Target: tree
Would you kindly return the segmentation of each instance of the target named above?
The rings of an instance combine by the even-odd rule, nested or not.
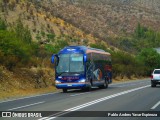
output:
[[[139,22],[135,30],[135,35],[137,38],[141,38],[145,37],[145,32],[149,30],[148,29],[140,24]]]
[[[12,32],[5,30],[1,30],[0,33],[0,49],[1,53],[3,53],[4,57],[3,55],[4,62],[3,60],[1,64],[5,65],[9,70],[10,70],[18,64],[25,64],[29,61],[33,51],[33,49],[31,45],[27,44],[23,41],[18,38],[14,32]]]
[[[151,71],[156,68],[160,68],[160,56],[159,52],[158,54],[156,50],[149,48],[145,48],[147,49],[143,49],[138,56],[141,61],[143,61],[144,65],[148,68],[148,73],[149,75]]]

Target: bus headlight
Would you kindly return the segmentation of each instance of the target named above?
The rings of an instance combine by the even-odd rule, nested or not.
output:
[[[85,79],[82,79],[78,82],[85,82]]]
[[[60,81],[56,80],[55,83],[57,84],[62,83]]]

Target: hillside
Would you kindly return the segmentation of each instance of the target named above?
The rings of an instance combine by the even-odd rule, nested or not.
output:
[[[50,11],[52,15],[56,16],[74,25],[78,28],[79,28],[88,33],[90,33],[96,37],[107,41],[108,43],[113,44],[109,39],[110,37],[114,37],[121,36],[125,33],[125,34],[129,34],[133,33],[136,27],[138,22],[147,27],[153,28],[155,30],[160,30],[159,23],[160,25],[160,4],[159,0],[57,0],[56,2],[51,0],[51,1],[46,2],[46,0],[41,0],[40,6],[46,11]]]
[[[158,26],[160,23],[160,4],[159,0],[98,0],[30,0],[26,1],[22,0],[10,0],[8,1],[2,2],[1,6],[1,17],[5,19],[8,23],[10,25],[14,24],[19,17],[22,20],[23,24],[28,26],[31,31],[33,40],[43,44],[44,43],[54,44],[55,41],[52,40],[54,36],[61,37],[67,41],[71,45],[88,45],[93,44],[97,42],[103,42],[101,43],[110,48],[114,47],[114,49],[118,47],[120,49],[130,52],[134,52],[137,48],[127,48],[128,46],[122,41],[118,38],[129,36],[134,33],[138,23],[145,27],[150,28],[156,31],[160,31],[160,27]],[[128,40],[127,43],[131,43]],[[130,51],[129,49],[134,49]]]
[[[158,31],[160,30],[159,26],[160,22],[160,2],[157,0],[102,0],[54,0],[56,1],[48,0],[42,0],[40,1],[32,1],[35,5],[43,10],[48,12],[53,16],[60,18],[85,32],[85,33],[93,35],[96,38],[101,39],[97,41],[104,41],[109,48],[115,47],[113,48],[115,49],[116,48],[133,53],[135,53],[138,49],[138,52],[140,48],[136,48],[137,44],[141,44],[139,45],[142,46],[146,43],[142,42],[140,43],[133,39],[134,40],[127,40],[131,38],[126,38],[126,36],[130,36],[133,35],[138,24],[139,23],[143,26]],[[150,46],[149,47],[159,47],[158,45]],[[148,47],[149,46],[144,46],[144,47]]]
[[[11,1],[6,1],[1,3],[1,10],[2,12],[0,13],[1,17],[7,21],[10,26],[17,22],[18,19],[20,19],[24,25],[28,26],[28,27],[30,30],[32,35],[32,39],[40,43],[49,43],[53,44],[52,37],[57,36],[55,37],[69,38],[73,40],[71,41],[68,40],[69,43],[75,45],[80,44],[84,44],[86,45],[90,43],[95,43],[96,38],[94,38],[91,34],[87,34],[85,33],[80,29],[71,24],[56,16],[54,16],[50,13],[52,12],[47,11],[40,7],[39,9],[38,3],[34,4],[33,3],[34,1],[32,2],[20,0],[9,0]]]

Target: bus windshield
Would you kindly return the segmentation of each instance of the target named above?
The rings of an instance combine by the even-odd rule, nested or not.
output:
[[[60,54],[59,56],[59,60],[58,64],[56,68],[56,72],[59,74],[68,73],[80,73],[84,72],[84,67],[83,58],[83,54]]]

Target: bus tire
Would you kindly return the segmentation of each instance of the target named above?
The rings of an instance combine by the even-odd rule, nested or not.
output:
[[[67,93],[67,89],[63,89],[63,93]]]
[[[90,83],[86,88],[87,93],[89,91],[91,91],[92,81],[90,81]]]
[[[104,84],[98,87],[101,89],[104,89],[108,88],[108,82],[109,81],[105,80]]]
[[[104,87],[105,88],[103,89],[108,88],[108,82],[109,81],[105,80]]]
[[[92,81],[93,80],[91,80],[89,85],[85,88],[85,91],[88,91],[86,92],[91,91]]]
[[[91,87],[88,87],[80,89],[84,92],[88,92],[91,91]]]
[[[90,86],[86,88],[87,93],[88,92],[91,91],[91,86]]]

